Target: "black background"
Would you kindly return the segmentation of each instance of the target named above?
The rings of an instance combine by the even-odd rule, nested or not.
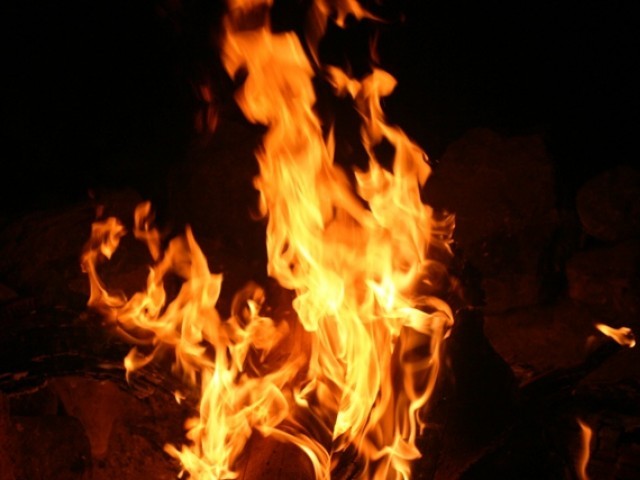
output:
[[[86,198],[88,189],[104,186],[132,186],[146,195],[162,195],[169,166],[185,160],[186,152],[194,139],[193,118],[198,105],[192,82],[216,71],[215,28],[223,8],[222,2],[126,0],[65,2],[17,1],[7,5],[3,20],[3,136],[1,200],[3,217]],[[448,144],[472,127],[488,127],[507,134],[542,133],[558,170],[558,180],[573,188],[595,173],[614,164],[635,162],[638,133],[638,22],[632,10],[633,2],[509,2],[495,3],[407,0],[382,2],[388,6],[379,10],[391,19],[381,27],[380,48],[382,65],[399,79],[398,89],[385,105],[392,121],[404,127],[436,162]],[[303,7],[299,1],[276,2],[280,12],[299,12]],[[212,82],[219,95],[229,95],[230,89],[221,74]]]

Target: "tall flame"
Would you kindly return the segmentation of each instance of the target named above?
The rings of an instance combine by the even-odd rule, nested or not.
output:
[[[412,461],[421,456],[415,441],[424,423],[420,414],[432,393],[439,367],[439,347],[454,319],[448,304],[428,294],[432,249],[448,252],[453,225],[451,216],[437,222],[430,207],[420,201],[420,191],[431,172],[424,152],[399,129],[386,123],[380,101],[396,86],[392,76],[377,68],[365,79],[354,79],[332,66],[325,72],[338,95],[351,95],[362,118],[362,142],[369,155],[368,171],[355,171],[355,186],[333,161],[333,137],[325,138],[315,111],[314,70],[296,34],[271,32],[267,0],[230,0],[222,51],[224,66],[232,77],[246,71],[246,79],[235,98],[248,120],[268,127],[257,155],[261,173],[255,180],[262,212],[267,218],[268,273],[283,287],[294,292],[295,318],[270,318],[263,315],[264,291],[252,284],[236,294],[230,319],[222,320],[215,308],[220,292],[221,275],[210,273],[205,257],[188,228],[184,236],[173,239],[162,254],[160,236],[152,224],[150,205],[142,204],[135,212],[134,235],[146,243],[155,262],[148,276],[147,289],[128,300],[110,293],[98,276],[97,262],[114,252],[125,228],[113,218],[96,223],[82,260],[92,286],[89,304],[116,322],[137,345],[124,360],[128,372],[139,369],[167,350],[175,355],[174,369],[191,385],[200,386],[200,415],[188,422],[188,445],[167,447],[193,479],[235,478],[237,460],[253,430],[296,445],[310,458],[317,478],[329,478],[345,455],[359,458],[364,479],[410,478]],[[371,17],[354,1],[328,3],[322,0],[314,6],[315,23],[335,13],[339,23],[350,13],[358,18]],[[284,362],[267,362],[270,353],[279,349],[298,322],[308,340],[294,346]],[[395,148],[392,170],[382,167],[373,148],[384,140]],[[182,278],[182,286],[175,298],[169,298],[163,283],[169,274]]]

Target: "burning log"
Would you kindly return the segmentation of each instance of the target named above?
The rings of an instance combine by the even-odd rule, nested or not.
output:
[[[0,479],[5,480],[48,478],[64,478],[72,480],[87,480],[91,478],[91,458],[89,444],[79,421],[75,418],[50,415],[34,417],[24,416],[9,416],[6,406],[0,412]],[[0,396],[0,402],[7,404],[6,399]]]
[[[640,309],[640,242],[631,240],[613,245],[588,249],[578,252],[569,259],[566,266],[566,273],[568,284],[568,294],[573,300],[582,305],[586,305],[604,321],[622,325],[636,321]]]

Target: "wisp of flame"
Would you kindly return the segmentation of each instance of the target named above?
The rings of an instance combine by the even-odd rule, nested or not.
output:
[[[581,435],[580,436],[580,454],[577,460],[576,465],[577,475],[580,480],[589,480],[587,469],[590,457],[590,446],[592,434],[592,429],[585,423],[579,419],[577,421],[580,428]]]

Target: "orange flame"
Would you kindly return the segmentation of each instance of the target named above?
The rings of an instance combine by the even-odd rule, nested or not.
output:
[[[342,28],[346,28],[346,20],[350,16],[357,20],[365,19],[380,20],[365,9],[360,4],[357,0],[315,0],[312,4],[309,12],[306,33],[306,39],[313,59],[316,64],[320,63],[317,50],[320,39],[324,36],[327,26],[327,20],[334,15],[336,25]]]
[[[595,325],[597,329],[607,336],[611,338],[619,344],[626,347],[633,348],[636,344],[635,336],[633,332],[630,328],[626,327],[614,328],[602,323],[599,323]]]
[[[590,457],[590,446],[592,435],[592,429],[585,423],[579,419],[577,421],[579,425],[581,432],[580,438],[581,442],[580,454],[577,460],[576,465],[577,475],[580,480],[588,480],[587,468]]]
[[[90,296],[88,302],[88,306],[96,309],[107,316],[113,309],[122,305],[125,300],[122,295],[109,293],[105,286],[99,278],[97,274],[97,265],[105,259],[109,260],[118,247],[121,237],[125,235],[126,231],[123,226],[117,219],[110,217],[105,220],[93,223],[90,241],[85,247],[81,260],[81,265],[84,272],[87,273],[90,280]]]
[[[431,208],[420,201],[420,191],[430,174],[426,154],[398,128],[387,124],[379,101],[394,90],[395,78],[379,69],[360,81],[331,66],[326,71],[338,95],[350,94],[363,119],[362,140],[369,157],[369,170],[355,172],[356,185],[351,185],[345,172],[333,162],[333,141],[325,138],[314,110],[313,68],[296,34],[271,32],[268,15],[256,16],[256,10],[271,7],[268,0],[230,0],[222,52],[225,68],[233,77],[242,69],[248,76],[235,98],[248,120],[268,126],[261,149],[256,153],[261,173],[255,180],[262,212],[267,218],[268,274],[294,293],[295,318],[270,318],[263,315],[264,291],[252,284],[236,294],[230,319],[222,320],[215,308],[223,277],[212,273],[189,228],[183,236],[171,240],[163,254],[148,202],[135,209],[134,236],[147,244],[155,264],[149,271],[146,290],[128,299],[110,294],[98,276],[96,264],[115,250],[125,230],[115,218],[96,223],[82,259],[91,284],[90,305],[118,324],[137,345],[124,360],[128,373],[143,367],[167,350],[175,354],[174,369],[189,384],[200,388],[200,415],[187,423],[189,445],[167,447],[193,479],[220,479],[237,477],[235,463],[253,430],[296,445],[310,458],[317,479],[328,479],[343,455],[356,454],[361,461],[365,479],[410,478],[412,461],[421,456],[414,442],[425,425],[420,413],[432,394],[439,367],[439,347],[454,319],[448,304],[423,292],[429,290],[430,253],[435,249],[449,252],[454,218],[435,219]],[[309,341],[295,343],[284,362],[266,361],[287,339],[298,322]],[[385,139],[396,149],[391,171],[383,168],[376,157],[374,147]],[[356,2],[335,2],[338,23],[349,13],[359,18],[368,17]],[[178,295],[169,299],[163,283],[168,274],[178,276],[183,282]],[[315,4],[325,21],[331,12],[325,0]]]

